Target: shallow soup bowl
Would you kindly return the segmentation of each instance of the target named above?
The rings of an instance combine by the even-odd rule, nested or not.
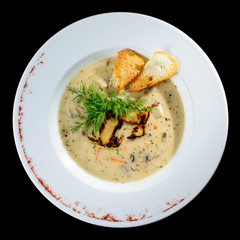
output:
[[[160,220],[174,213],[190,202],[204,187],[210,179],[218,166],[225,147],[228,128],[228,114],[225,94],[219,77],[210,60],[197,44],[181,31],[166,22],[144,15],[129,13],[108,13],[94,16],[75,22],[59,32],[47,41],[37,52],[33,57],[25,70],[18,87],[15,99],[13,113],[13,124],[15,140],[20,159],[28,175],[40,192],[51,202],[64,212],[80,220],[97,225],[112,227],[131,227],[143,225]],[[78,166],[70,157],[64,147],[59,133],[58,122],[58,113],[61,97],[69,81],[86,65],[100,59],[116,55],[118,51],[127,48],[131,49],[148,58],[156,51],[165,51],[175,56],[179,64],[178,73],[171,79],[177,87],[182,99],[185,115],[185,127],[181,142],[176,152],[167,165],[156,173],[142,180],[126,183],[115,183],[102,180],[91,175]],[[125,36],[120,35],[124,30]],[[146,30],[148,34],[142,35]]]

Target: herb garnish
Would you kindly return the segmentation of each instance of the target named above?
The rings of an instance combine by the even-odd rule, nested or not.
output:
[[[82,128],[85,133],[92,124],[94,131],[95,136],[98,131],[99,131],[101,126],[106,120],[109,115],[113,116],[117,119],[124,115],[129,116],[129,113],[133,111],[140,113],[144,111],[148,111],[151,109],[144,106],[145,99],[132,99],[128,96],[125,98],[120,98],[117,92],[111,92],[110,94],[102,90],[98,89],[94,83],[93,83],[88,87],[82,82],[79,88],[75,88],[70,86],[67,87],[67,90],[76,95],[73,99],[77,101],[78,103],[82,103],[88,116],[89,117],[85,117],[79,114],[75,116],[81,120],[80,122],[74,122],[75,126],[71,127],[71,131],[75,132]]]

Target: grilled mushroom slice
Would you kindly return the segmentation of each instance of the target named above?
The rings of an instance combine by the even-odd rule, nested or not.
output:
[[[105,123],[102,126],[100,130],[99,137],[94,136],[94,134],[89,134],[87,135],[89,139],[90,140],[98,143],[99,145],[107,147],[119,147],[122,142],[124,135],[122,134],[118,136],[117,132],[122,126],[124,122],[128,124],[135,125],[130,136],[129,135],[128,139],[135,139],[136,137],[140,137],[144,135],[145,133],[145,124],[147,121],[149,117],[149,112],[145,111],[140,114],[133,112],[127,117],[125,115],[125,117],[121,119],[117,119],[111,116],[109,116]]]
[[[87,136],[89,140],[94,141],[92,142],[97,142],[98,144],[98,138],[92,134],[88,134]]]
[[[119,124],[119,120],[112,117],[111,117],[105,122],[106,123],[102,125],[100,132],[100,137],[101,145],[106,145],[110,140],[113,134],[114,130],[118,125]]]
[[[147,121],[149,117],[150,113],[146,111],[145,111],[141,113],[140,116],[140,124],[146,124]]]
[[[133,129],[131,135],[127,137],[129,138],[127,139],[135,139],[136,137],[140,137],[144,135],[145,135],[145,125],[149,117],[149,112],[145,111],[140,114],[135,113],[135,115],[131,114],[127,120],[126,122],[126,118],[122,120],[125,122],[132,125],[136,125]]]
[[[132,133],[131,135],[126,138],[131,139],[135,139],[136,137],[140,137],[144,135],[145,133],[144,128],[145,130],[145,126],[143,125],[137,125],[137,126],[133,128]]]
[[[116,147],[120,146],[120,145],[122,142],[124,135],[122,134],[119,136],[114,136],[114,135],[111,137],[109,142],[105,145],[103,146],[110,147]]]
[[[139,114],[136,112],[130,112],[129,116],[124,116],[122,119],[125,123],[132,124],[132,125],[137,124],[145,124],[147,121],[149,116],[149,112],[145,111],[140,114]]]
[[[87,135],[89,139],[90,140],[98,143],[99,145],[107,147],[119,147],[122,142],[124,135],[122,134],[118,136],[116,136],[116,133],[118,129],[120,129],[123,123],[123,121],[110,117],[102,126],[100,131],[100,135],[101,136],[97,137],[92,134],[89,134]]]

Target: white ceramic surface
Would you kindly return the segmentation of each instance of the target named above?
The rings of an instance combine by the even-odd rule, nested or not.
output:
[[[129,13],[108,13],[94,16],[73,23],[56,34],[45,43],[36,53],[25,70],[18,87],[15,99],[13,113],[13,126],[16,145],[22,163],[28,175],[38,189],[46,198],[63,211],[80,220],[97,225],[113,227],[130,227],[144,225],[164,218],[177,211],[188,203],[202,190],[214,173],[220,161],[226,142],[228,127],[228,114],[226,98],[221,81],[213,65],[206,55],[195,42],[182,32],[166,22],[144,15]],[[179,63],[179,71],[172,79],[178,88],[183,101],[186,120],[183,138],[178,150],[167,166],[152,176],[141,181],[124,184],[111,183],[93,177],[79,167],[75,163],[68,155],[62,144],[58,131],[57,115],[60,98],[69,80],[85,65],[99,58],[110,56],[124,48],[130,48],[143,55],[151,58],[153,51],[166,51],[176,57]]]

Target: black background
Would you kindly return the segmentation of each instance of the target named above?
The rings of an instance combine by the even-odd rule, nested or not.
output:
[[[212,5],[208,2],[174,2],[164,3],[152,1],[131,4],[110,2],[58,2],[51,4],[42,1],[30,2],[25,4],[9,3],[2,9],[2,53],[2,72],[4,72],[4,79],[2,79],[2,96],[5,92],[7,97],[3,99],[5,107],[2,113],[3,128],[2,137],[7,136],[7,143],[2,144],[1,150],[3,155],[2,184],[1,205],[4,212],[4,225],[12,226],[11,230],[5,229],[7,233],[13,235],[15,232],[18,236],[47,237],[60,237],[63,233],[81,238],[87,232],[86,238],[98,232],[98,236],[113,238],[115,232],[121,237],[129,237],[125,233],[149,234],[158,231],[158,237],[181,237],[185,238],[205,237],[211,234],[226,234],[229,238],[236,230],[234,223],[238,221],[239,206],[238,193],[239,189],[238,185],[239,181],[235,172],[239,159],[239,155],[233,155],[237,146],[233,136],[239,129],[239,125],[231,113],[238,111],[237,105],[238,97],[236,92],[239,75],[235,57],[239,52],[239,44],[235,42],[238,38],[237,16],[234,14],[237,7],[224,2]],[[135,12],[149,15],[165,21],[180,29],[193,39],[206,53],[216,68],[222,81],[228,99],[230,123],[227,145],[221,161],[217,170],[207,185],[194,200],[176,213],[160,221],[147,225],[134,228],[118,229],[95,226],[78,220],[64,213],[47,200],[36,188],[27,175],[18,157],[14,142],[12,131],[12,113],[14,98],[19,81],[28,63],[37,50],[53,35],[66,26],[85,17],[105,12]]]

